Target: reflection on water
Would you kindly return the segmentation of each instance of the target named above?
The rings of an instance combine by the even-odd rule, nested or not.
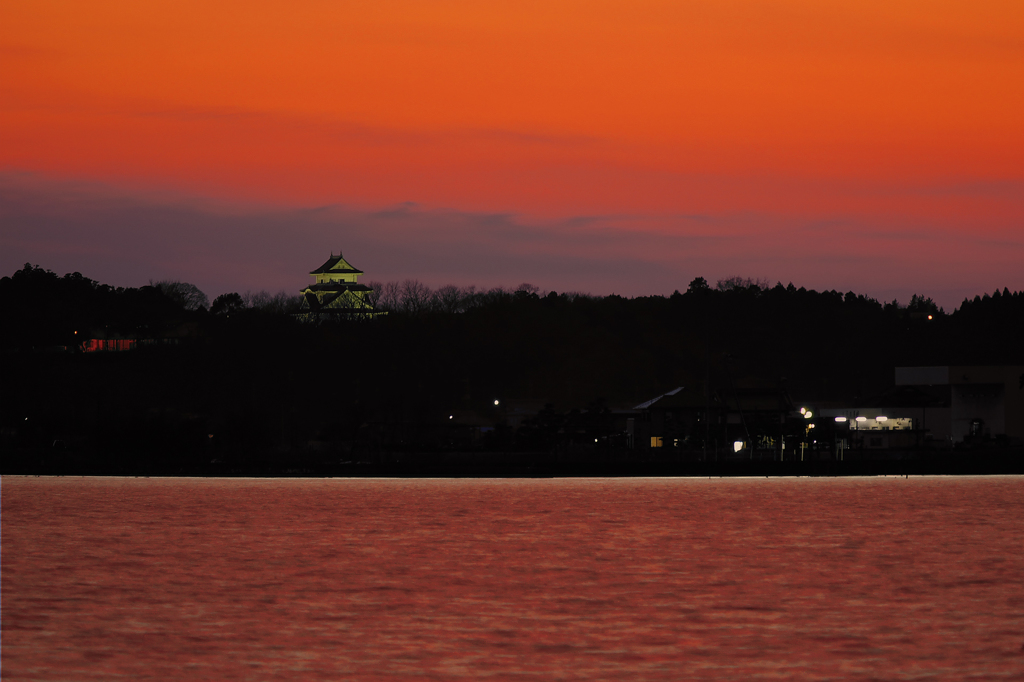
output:
[[[2,482],[2,672],[4,680],[183,679],[665,679],[1021,679],[1024,673],[1024,477],[879,479],[345,480],[53,479],[5,477]]]

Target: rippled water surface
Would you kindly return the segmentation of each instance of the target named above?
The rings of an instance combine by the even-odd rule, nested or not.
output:
[[[944,679],[1024,679],[1024,478],[437,480],[262,480],[2,478],[2,675],[4,680],[216,679],[373,680],[424,679]]]

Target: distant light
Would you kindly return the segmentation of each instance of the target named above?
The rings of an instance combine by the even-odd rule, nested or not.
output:
[[[740,452],[743,448],[744,442],[742,441],[735,441],[733,445],[734,445],[734,452]]]
[[[847,422],[847,418],[844,416],[839,416],[835,417],[835,422],[839,423],[843,423]]]
[[[814,423],[810,423],[808,426],[808,428],[815,428],[815,424]]]
[[[499,400],[495,399],[494,401],[494,405],[497,406],[499,405]]]
[[[878,416],[874,419],[878,422],[885,422],[888,420],[888,416]]]
[[[450,420],[453,419],[453,415],[450,415],[449,418]]]
[[[595,443],[599,442],[598,441],[598,438],[595,438]]]
[[[857,422],[866,422],[867,420],[867,418],[862,416],[855,417]]]
[[[802,415],[806,413],[807,411],[807,409],[803,407],[801,407],[800,410],[800,412]]]
[[[810,419],[813,417],[813,413],[810,411],[806,411],[804,414],[804,418],[806,419]]]
[[[933,319],[933,315],[929,314],[927,317],[928,320],[932,320]]]

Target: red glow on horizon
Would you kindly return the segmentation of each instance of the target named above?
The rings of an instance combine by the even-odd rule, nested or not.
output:
[[[562,0],[504,5],[463,0],[288,4],[279,1],[140,3],[111,0],[85,4],[25,3],[0,8],[0,170],[100,181],[118,186],[166,189],[217,199],[301,207],[332,204],[371,209],[411,202],[428,209],[514,214],[526,222],[601,215],[616,232],[682,234],[677,215],[774,215],[772,231],[788,222],[866,225],[930,236],[917,246],[919,257],[957,258],[953,243],[969,236],[991,241],[1019,240],[1024,211],[1024,90],[1012,84],[1024,82],[1024,4],[1011,2],[929,4],[842,0],[826,4],[795,0],[589,2]],[[787,253],[812,258],[840,243],[844,252],[866,250],[857,227],[825,233],[818,240],[786,245]],[[984,263],[964,264],[980,274]]]

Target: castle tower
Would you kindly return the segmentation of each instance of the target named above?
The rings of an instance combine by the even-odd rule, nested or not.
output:
[[[341,254],[334,256],[332,251],[331,256],[323,265],[309,273],[314,277],[315,282],[301,291],[303,297],[301,318],[313,320],[323,316],[337,317],[370,316],[384,314],[376,311],[369,297],[372,289],[357,282],[358,278],[363,272],[353,267]]]

